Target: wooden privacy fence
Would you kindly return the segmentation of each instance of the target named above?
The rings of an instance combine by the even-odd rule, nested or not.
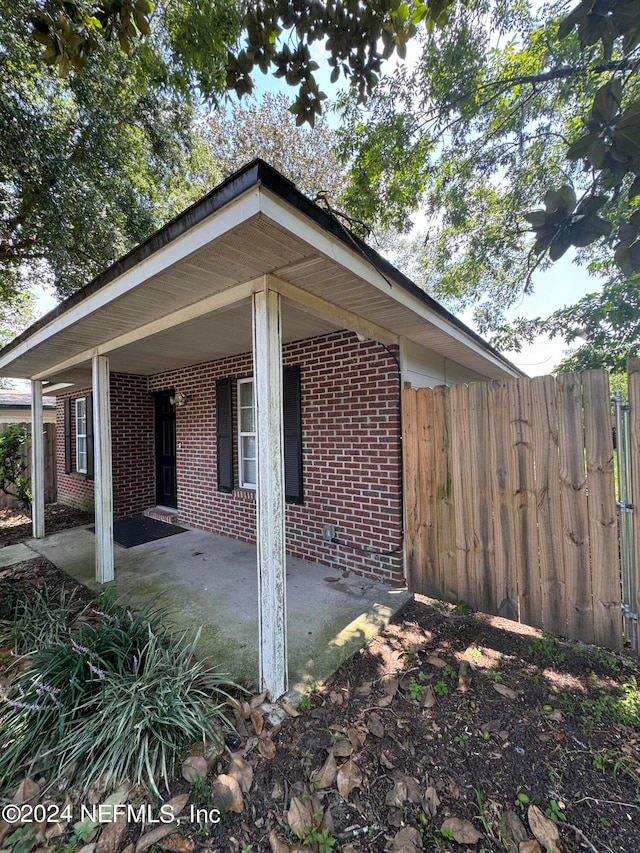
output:
[[[56,430],[56,423],[44,423],[44,475],[45,503],[54,503],[57,499]],[[11,508],[16,508],[20,506],[20,502],[15,498],[0,491],[0,509]],[[22,447],[22,459],[28,465],[24,476],[31,477],[31,442],[27,441]],[[0,424],[0,432],[5,430],[10,424]],[[27,429],[31,430],[31,425],[25,422]]]
[[[403,391],[403,411],[407,560],[410,590],[429,596],[468,603],[475,609],[520,621],[553,633],[615,649],[622,646],[621,582],[614,473],[612,421],[608,373],[602,369],[589,372]],[[640,370],[630,373],[632,469],[640,481]],[[635,517],[636,552],[640,557],[640,530]]]

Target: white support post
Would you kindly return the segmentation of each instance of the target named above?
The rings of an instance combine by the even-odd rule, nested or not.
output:
[[[288,685],[287,658],[285,522],[281,330],[280,294],[268,289],[268,279],[265,278],[265,289],[255,293],[253,297],[253,347],[257,453],[257,532],[260,684],[262,690],[268,690],[274,699],[285,693]]]
[[[109,376],[109,359],[105,356],[94,356],[92,360],[94,455],[95,507],[96,571],[96,583],[106,583],[114,579],[113,527],[112,456]]]
[[[45,533],[44,469],[44,434],[42,388],[42,382],[34,379],[31,383],[31,470],[32,514],[32,525],[33,537],[37,539],[44,538]]]

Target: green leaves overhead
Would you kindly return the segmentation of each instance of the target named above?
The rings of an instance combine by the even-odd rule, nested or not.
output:
[[[192,128],[194,102],[205,85],[217,92],[223,90],[227,40],[237,33],[240,21],[235,4],[202,0],[172,0],[170,8],[163,8],[163,30],[143,39],[136,35],[128,55],[123,52],[115,29],[127,22],[123,4],[114,18],[100,18],[99,8],[110,9],[109,3],[51,3],[46,0],[27,0],[27,4],[0,3],[0,268],[0,293],[6,306],[16,304],[32,281],[52,283],[60,296],[71,293],[144,238],[216,181],[202,163]],[[54,46],[41,14],[49,15],[60,31],[94,33],[101,49],[87,52],[77,48],[76,57],[86,62],[85,70],[63,77],[39,56]],[[134,11],[152,18],[151,5],[135,5],[129,23],[139,28]],[[206,70],[199,64],[206,43]],[[24,6],[36,23],[28,27]],[[98,20],[76,20],[91,13]],[[184,58],[185,47],[189,46],[189,64]],[[111,39],[104,40],[111,23]]]
[[[43,9],[37,9],[31,17],[34,39],[46,47],[39,57],[46,63],[57,66],[61,77],[67,77],[72,67],[84,67],[88,57],[99,45],[99,35],[109,42],[115,36],[122,50],[128,55],[137,37],[151,35],[149,18],[155,7],[151,0],[103,0],[99,3],[89,3],[82,0],[64,0],[60,2],[46,2]]]
[[[557,190],[548,190],[544,197],[545,210],[535,210],[525,215],[525,219],[530,223],[536,238],[533,248],[534,253],[538,254],[548,251],[551,260],[555,261],[564,255],[570,246],[584,247],[601,237],[608,237],[612,230],[611,224],[595,214],[607,201],[606,196],[588,196],[576,206],[577,200],[573,188],[565,184]]]

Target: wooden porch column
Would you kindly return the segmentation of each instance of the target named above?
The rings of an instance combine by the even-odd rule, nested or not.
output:
[[[285,519],[283,439],[282,368],[280,294],[267,288],[269,280],[265,279],[265,288],[253,295],[253,348],[257,454],[257,528],[259,635],[259,679],[262,690],[268,690],[272,698],[277,698],[286,692],[288,684],[286,622]]]
[[[92,361],[94,460],[96,564],[96,583],[106,583],[114,579],[113,529],[112,451],[109,378],[109,359],[105,356],[93,356]]]
[[[44,485],[44,443],[43,434],[44,430],[43,415],[42,382],[34,379],[31,383],[31,481],[32,503],[32,529],[34,538],[39,539],[45,537],[45,523],[44,510],[45,506]]]

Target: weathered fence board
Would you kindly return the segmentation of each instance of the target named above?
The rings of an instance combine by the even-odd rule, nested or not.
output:
[[[44,454],[45,468],[44,475],[45,503],[54,503],[57,499],[57,476],[56,453],[56,424],[47,422],[44,426]],[[14,496],[0,492],[0,509],[13,508],[18,508],[21,504]],[[27,467],[24,476],[31,477],[31,441],[24,443],[22,450],[22,458]],[[8,424],[0,424],[0,432],[7,428]],[[30,429],[30,424],[27,423],[23,425]]]
[[[608,373],[604,370],[594,370],[583,374],[586,465],[588,489],[589,536],[592,567],[592,579],[594,632],[600,644],[610,648],[622,648],[622,617],[620,603],[620,572],[618,556],[618,539],[613,458],[613,443],[609,381]]]
[[[562,544],[563,539],[558,444],[558,412],[553,378],[548,376],[531,379],[533,420],[533,453],[536,464],[536,494],[541,588],[543,623],[546,630],[556,634],[565,634],[567,629],[567,595]]]
[[[635,566],[635,586],[636,594],[635,613],[640,615],[640,359],[633,359],[628,362],[628,397],[630,412],[630,422],[629,435],[631,455],[631,474],[633,503],[632,523],[633,527]],[[638,635],[638,648],[640,648],[640,624],[636,623],[636,628]]]
[[[619,649],[622,643],[621,592],[614,483],[612,428],[608,376],[603,370],[531,379],[505,380],[403,392],[403,408],[409,584],[413,591],[454,601],[464,600],[477,609],[515,619],[554,633]],[[634,478],[640,485],[640,360],[630,376]],[[640,524],[636,517],[635,540],[637,568],[640,564]]]
[[[489,385],[489,399],[487,404],[490,411],[492,424],[490,449],[491,489],[494,524],[494,567],[497,614],[505,618],[517,620],[519,614],[516,577],[518,557],[516,549],[516,535],[509,488],[510,457],[511,449],[508,390],[505,381],[497,380]]]
[[[572,637],[591,643],[595,641],[593,615],[589,544],[588,516],[582,407],[582,388],[579,375],[575,373],[567,373],[557,376],[559,423],[559,443],[562,510],[564,529],[563,543],[567,585],[567,607],[568,629]]]
[[[542,628],[541,611],[541,592],[538,565],[537,525],[531,403],[531,389],[529,380],[520,379],[509,384],[511,435],[512,450],[511,461],[511,481],[512,505],[514,509],[517,553],[517,583],[520,619],[527,624]]]

